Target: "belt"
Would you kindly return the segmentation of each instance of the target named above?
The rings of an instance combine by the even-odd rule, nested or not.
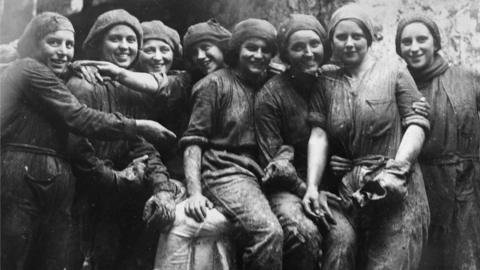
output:
[[[419,162],[423,164],[432,165],[441,165],[456,164],[460,162],[467,161],[479,161],[480,159],[479,155],[473,154],[448,154],[443,156],[431,158],[419,158]]]

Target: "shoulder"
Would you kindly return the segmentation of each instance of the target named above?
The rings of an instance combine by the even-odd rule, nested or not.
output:
[[[201,91],[210,91],[219,92],[225,91],[225,87],[223,87],[224,83],[234,77],[233,73],[227,69],[221,69],[209,74],[197,82],[193,87],[192,91],[192,95],[198,94]]]
[[[278,99],[278,98],[285,97],[285,92],[289,86],[288,83],[287,75],[283,73],[282,74],[278,74],[273,76],[272,78],[267,81],[259,91],[256,96],[256,99],[263,102],[267,102]]]

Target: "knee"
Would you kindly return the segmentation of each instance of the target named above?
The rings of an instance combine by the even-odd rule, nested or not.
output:
[[[338,220],[336,225],[332,226],[327,236],[327,244],[334,247],[353,247],[355,243],[356,239],[356,234],[352,225],[347,221],[342,222]]]
[[[284,235],[284,239],[283,243],[286,254],[290,251],[297,250],[301,249],[312,254],[316,254],[320,248],[320,244],[322,240],[322,237],[317,227],[312,222],[306,222],[302,224],[291,224],[283,227]]]

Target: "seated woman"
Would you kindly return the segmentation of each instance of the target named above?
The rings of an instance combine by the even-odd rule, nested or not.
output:
[[[480,233],[479,207],[478,198],[480,188],[480,163],[479,158],[480,132],[480,119],[478,115],[480,108],[480,76],[461,68],[450,66],[446,60],[440,55],[441,43],[440,33],[437,24],[430,18],[421,14],[411,14],[402,18],[399,23],[396,36],[396,51],[406,61],[408,68],[420,91],[431,105],[431,131],[419,157],[430,207],[431,217],[428,242],[422,261],[422,269],[480,269],[479,237]]]
[[[327,162],[327,154],[328,142],[341,146],[342,159],[349,159],[349,166],[337,167],[334,162],[339,157],[333,157],[332,162],[336,171],[345,173],[337,189],[341,198],[341,209],[358,235],[349,240],[359,248],[357,269],[418,269],[423,246],[426,242],[430,214],[421,172],[415,160],[421,149],[429,124],[428,120],[413,110],[412,103],[421,99],[421,95],[409,73],[399,60],[391,59],[376,59],[370,50],[373,39],[373,29],[370,19],[362,7],[356,4],[349,4],[339,9],[333,14],[328,28],[328,32],[334,57],[339,63],[340,67],[336,70],[328,71],[323,74],[324,91],[316,92],[312,95],[310,121],[313,126],[310,137],[308,154],[307,193],[315,194]],[[320,203],[320,216],[326,212],[326,206],[323,199]]]
[[[226,60],[230,67],[213,72],[198,82],[192,91],[193,108],[188,128],[180,142],[181,147],[185,149],[184,164],[188,197],[186,204],[186,214],[201,223],[209,214],[206,209],[214,207],[227,217],[243,236],[240,241],[243,255],[243,268],[252,270],[261,269],[281,269],[282,239],[283,231],[260,188],[259,180],[264,174],[255,160],[258,151],[254,131],[254,95],[266,80],[268,65],[276,49],[274,27],[266,21],[257,19],[247,19],[237,24],[234,28]]]
[[[88,231],[86,235],[88,246],[83,249],[95,269],[134,269],[151,266],[153,259],[153,253],[149,254],[145,239],[148,239],[142,217],[147,222],[147,226],[156,229],[174,221],[175,202],[174,198],[179,188],[169,180],[169,176],[157,150],[139,136],[133,140],[119,140],[112,142],[99,141],[92,138],[78,138],[72,140],[75,169],[82,182],[83,195],[88,203],[86,208],[84,229]],[[116,66],[116,73],[113,78],[91,83],[78,77],[72,77],[68,83],[69,88],[86,106],[108,112],[120,112],[131,117],[140,118],[150,118],[155,106],[155,102],[162,97],[152,96],[132,90],[128,86],[142,85],[134,82],[135,78],[129,70],[137,61],[143,38],[141,25],[137,19],[124,10],[113,10],[100,15],[92,27],[83,45],[85,54],[92,59],[109,62],[111,70]],[[128,172],[130,163],[134,166],[139,163],[145,167],[145,174],[131,176]],[[145,82],[145,87],[151,85],[157,88],[160,81],[155,81],[156,74],[136,74],[151,79]]]
[[[69,131],[78,134],[107,140],[132,139],[139,135],[144,135],[150,138],[165,137],[165,129],[160,125],[152,121],[127,119],[118,113],[110,114],[99,112],[82,105],[70,92],[61,78],[68,78],[68,66],[74,55],[74,29],[68,18],[56,13],[46,12],[38,15],[29,23],[19,41],[18,48],[20,59],[12,63],[4,71],[0,80],[1,90],[1,177],[2,181],[1,198],[1,236],[3,244],[1,254],[1,269],[70,269],[75,266],[70,256],[72,245],[72,222],[71,209],[75,188],[75,183],[67,154],[67,140]]]
[[[175,220],[172,225],[162,229],[163,233],[159,237],[154,269],[235,269],[235,253],[228,234],[231,230],[230,222],[219,212],[215,209],[208,209],[206,219],[200,224],[192,218],[185,215],[185,188],[182,182],[174,181],[183,192],[177,194],[176,201],[178,202],[175,213]],[[171,71],[171,67],[175,58],[181,56],[181,46],[178,34],[175,30],[165,25],[160,21],[142,22],[144,44],[140,52],[137,70],[145,72],[168,74],[168,80],[164,88],[165,100],[156,104],[159,109],[155,116],[159,121],[180,136],[185,130],[190,116],[190,93],[191,85],[189,73],[178,71]],[[216,39],[228,39],[230,35],[228,31],[213,21],[192,26],[187,30],[185,51],[192,67],[198,62],[193,59],[205,59],[205,53],[199,48],[200,53],[193,53],[191,46],[197,46],[198,41],[211,43],[207,51],[217,50],[216,59],[220,58],[222,62],[209,72],[213,72],[224,65],[222,51],[214,45]],[[169,146],[162,154],[166,151],[172,153],[167,158],[167,168],[170,176],[183,181],[183,155],[177,154],[178,147]],[[201,30],[192,32],[191,28]],[[199,67],[205,67],[202,63]],[[195,68],[196,72],[201,72]]]
[[[277,75],[267,82],[256,96],[255,107],[255,123],[257,139],[260,150],[260,163],[265,169],[265,176],[262,180],[268,198],[273,211],[277,216],[284,231],[284,248],[283,269],[318,269],[324,259],[323,268],[328,269],[347,269],[348,258],[353,256],[347,256],[338,261],[336,266],[331,262],[328,250],[321,256],[322,237],[319,225],[324,229],[332,229],[328,239],[335,238],[334,232],[338,231],[345,235],[349,231],[337,229],[346,220],[337,214],[326,220],[319,219],[316,213],[305,212],[302,202],[306,192],[307,150],[310,127],[307,120],[308,112],[308,103],[313,92],[322,91],[320,83],[320,67],[329,57],[329,49],[326,32],[316,18],[310,15],[292,14],[278,28],[278,43],[280,59],[290,67],[282,74]],[[337,199],[336,195],[323,191],[317,195],[326,198]],[[353,247],[349,252],[354,253]],[[324,225],[321,221],[327,221]],[[329,210],[328,214],[333,215]]]

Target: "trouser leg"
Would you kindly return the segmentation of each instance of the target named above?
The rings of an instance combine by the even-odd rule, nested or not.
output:
[[[283,269],[313,269],[319,269],[321,253],[321,245],[322,237],[316,224],[306,216],[303,208],[301,199],[292,193],[286,192],[276,192],[268,196],[271,207],[278,219],[282,227],[284,235],[283,248]]]
[[[204,182],[204,187],[205,195],[229,218],[233,221],[236,227],[240,228],[244,236],[243,263],[244,269],[254,270],[261,269],[282,269],[282,254],[283,232],[281,227],[276,217],[271,210],[268,202],[261,190],[256,178],[240,174],[234,174],[227,176]]]

